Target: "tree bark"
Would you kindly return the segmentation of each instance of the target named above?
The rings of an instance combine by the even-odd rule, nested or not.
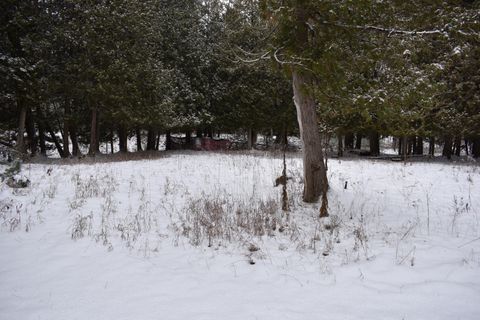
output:
[[[58,140],[52,128],[47,124],[47,129],[51,137],[51,138],[55,145],[60,156],[63,157],[64,153],[62,146]]]
[[[136,138],[137,151],[141,151],[143,150],[142,145],[142,141],[141,130],[138,128],[135,130]]]
[[[454,147],[454,152],[456,156],[460,156],[461,152],[461,139],[458,135],[456,138],[455,136]]]
[[[44,118],[42,114],[41,110],[38,106],[36,110],[37,112],[37,121],[39,133],[39,139],[40,151],[41,155],[46,156],[47,154],[46,144],[45,139],[45,131]]]
[[[473,139],[473,143],[471,153],[474,158],[480,158],[480,137],[477,137]]]
[[[353,149],[354,147],[354,141],[355,137],[353,133],[347,133],[345,136],[345,148],[346,150]]]
[[[416,136],[416,141],[414,153],[416,155],[423,155],[423,137],[419,136],[417,138]]]
[[[32,156],[35,156],[37,149],[37,140],[35,126],[33,115],[33,114],[29,108],[27,110],[26,125],[26,129],[29,142],[29,148]]]
[[[369,141],[370,153],[372,156],[377,156],[381,153],[380,152],[379,135],[377,131],[370,133],[369,137]]]
[[[166,140],[165,149],[167,150],[171,150],[172,148],[172,144],[171,133],[172,132],[168,131],[166,133]]]
[[[360,150],[362,146],[362,138],[363,138],[362,134],[357,133],[356,136],[355,149]]]
[[[303,159],[304,187],[303,200],[306,202],[315,202],[322,193],[323,188],[327,188],[328,185],[325,165],[323,159],[323,153],[320,136],[317,123],[316,104],[313,96],[308,92],[306,87],[310,80],[306,75],[302,74],[296,70],[292,70],[294,101],[296,108],[301,137],[303,144]]]
[[[157,136],[155,131],[153,129],[149,129],[151,130],[148,130],[147,139],[147,143],[146,150],[147,150],[151,151],[156,149],[156,140]]]
[[[429,155],[433,157],[435,154],[435,139],[434,137],[430,137],[429,142]]]
[[[78,140],[77,129],[76,125],[72,123],[70,123],[70,138],[72,142],[72,155],[76,157],[79,156],[81,156],[81,152],[79,146]]]
[[[90,137],[90,143],[88,155],[93,156],[95,156],[99,147],[98,144],[99,140],[98,135],[97,125],[98,119],[98,112],[96,107],[93,107],[91,111],[91,116]]]
[[[69,124],[70,118],[69,120],[70,114],[70,103],[69,99],[66,99],[65,102],[64,110],[63,129],[63,136],[62,134],[63,140],[63,153],[64,151],[63,157],[66,158],[70,156],[69,145]]]
[[[343,144],[343,136],[340,134],[337,135],[338,143],[337,156],[339,157],[343,157],[343,153],[344,149]]]
[[[20,109],[18,128],[18,132],[16,144],[15,148],[18,152],[23,153],[27,152],[26,151],[25,141],[24,137],[26,121],[27,112],[27,108],[24,104],[21,99],[17,99],[17,105]]]
[[[442,155],[446,157],[450,160],[452,155],[452,146],[453,142],[451,137],[450,136],[446,136],[448,137],[445,137],[444,145],[442,153]]]
[[[127,131],[124,126],[120,125],[118,129],[119,142],[119,146],[120,152],[128,152],[127,143]]]

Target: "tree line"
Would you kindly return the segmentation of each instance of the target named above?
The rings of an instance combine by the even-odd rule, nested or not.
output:
[[[319,195],[323,178],[321,137],[337,136],[341,142],[339,150],[358,147],[362,137],[369,138],[370,155],[380,154],[379,139],[383,136],[395,136],[402,155],[423,153],[423,144],[429,142],[431,155],[436,145],[443,144],[443,154],[448,158],[464,149],[475,157],[480,157],[480,46],[479,1],[454,0],[436,1],[230,0],[148,0],[139,2],[127,0],[76,1],[72,0],[4,0],[1,5],[0,46],[1,105],[0,124],[3,134],[0,141],[22,152],[46,154],[47,145],[54,144],[62,158],[80,154],[80,145],[89,145],[89,155],[99,154],[99,143],[118,139],[120,151],[127,151],[127,138],[135,135],[140,142],[146,136],[148,150],[157,149],[159,133],[184,132],[188,138],[193,132],[200,136],[243,129],[249,132],[273,132],[278,136],[300,131],[305,145],[306,176],[317,176],[312,186],[314,198]]]

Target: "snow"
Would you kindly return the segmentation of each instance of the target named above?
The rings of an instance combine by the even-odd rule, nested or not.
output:
[[[224,214],[235,218],[235,210],[244,206],[255,207],[272,199],[280,203],[281,187],[273,188],[275,178],[281,174],[282,159],[261,153],[225,154],[184,152],[173,153],[156,160],[56,166],[33,164],[24,165],[22,172],[32,183],[27,189],[11,189],[3,184],[0,189],[0,319],[335,319],[477,319],[480,312],[480,167],[473,165],[415,163],[409,164],[363,160],[328,160],[331,189],[329,193],[330,221],[318,222],[319,204],[305,204],[300,201],[302,189],[301,160],[299,154],[290,154],[287,159],[291,213],[289,219],[277,212],[277,223],[285,227],[283,233],[277,229],[262,236],[234,226],[230,229],[230,240],[222,236],[214,239],[210,248],[204,233],[199,234],[200,245],[193,246],[194,232],[185,233],[195,222],[193,215],[202,213],[194,204],[214,201],[225,209]],[[235,220],[214,220],[220,228]],[[259,251],[248,251],[253,244]]]

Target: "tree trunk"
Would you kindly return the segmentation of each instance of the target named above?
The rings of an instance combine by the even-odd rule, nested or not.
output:
[[[370,153],[372,156],[377,156],[381,153],[380,152],[379,135],[377,131],[370,133],[369,137],[369,141]]]
[[[360,150],[362,146],[362,138],[363,138],[362,134],[357,133],[356,136],[355,149]]]
[[[115,153],[114,152],[114,132],[112,128],[110,131],[110,142],[111,154]]]
[[[186,148],[189,149],[191,148],[192,142],[191,132],[192,131],[188,130],[186,132]]]
[[[337,156],[339,157],[343,157],[343,149],[344,151],[343,142],[343,136],[340,134],[337,135],[338,143]]]
[[[416,141],[414,153],[416,155],[423,155],[423,137],[418,136],[417,138],[416,136]]]
[[[120,125],[118,129],[119,142],[119,146],[120,152],[128,152],[127,143],[127,131],[124,126]]]
[[[146,149],[150,151],[157,149],[156,147],[156,143],[157,137],[156,133],[153,129],[149,129],[151,130],[148,130],[147,139],[147,144]]]
[[[171,133],[172,132],[168,131],[166,133],[166,140],[165,149],[167,150],[171,150],[172,148],[172,144]]]
[[[98,144],[99,141],[97,129],[98,125],[97,126],[98,118],[97,109],[95,106],[91,111],[91,116],[90,137],[90,143],[88,155],[91,156],[95,156],[99,147]]]
[[[471,152],[472,156],[477,159],[478,158],[480,158],[480,137],[477,137],[473,139],[473,144]]]
[[[303,152],[304,186],[303,200],[306,202],[315,202],[322,193],[323,188],[327,188],[327,181],[326,170],[323,158],[323,152],[317,123],[316,104],[313,96],[308,92],[306,87],[310,81],[308,77],[300,73],[296,70],[292,70],[294,101],[296,108],[301,137],[303,144]]]
[[[142,141],[141,130],[137,128],[135,131],[136,137],[136,139],[137,151],[141,151],[143,150],[142,145]]]
[[[37,151],[37,140],[35,126],[33,115],[33,114],[30,109],[27,109],[26,125],[26,129],[29,142],[29,148],[32,156],[36,156],[35,155]]]
[[[252,149],[255,145],[257,140],[257,133],[251,128],[249,128],[247,132],[247,147],[248,149]]]
[[[81,152],[79,147],[77,131],[77,128],[75,124],[71,123],[70,128],[70,138],[72,142],[72,155],[76,157],[79,156],[81,156]]]
[[[18,107],[20,107],[20,111],[18,127],[18,132],[16,144],[15,148],[18,152],[23,153],[27,152],[26,151],[25,141],[24,139],[25,127],[26,123],[27,109],[26,105],[24,105],[21,99],[18,99],[17,104]]]
[[[454,147],[454,152],[456,156],[460,156],[461,152],[461,139],[458,135],[456,138],[455,136]]]
[[[66,158],[70,156],[69,145],[69,127],[70,107],[70,103],[69,99],[66,99],[64,109],[63,130],[63,136],[62,134],[63,140],[63,153],[64,151],[63,157]]]
[[[452,143],[453,145],[452,138],[448,136],[446,137],[445,138],[444,146],[443,148],[442,155],[446,157],[450,160],[452,155]]]
[[[51,127],[47,124],[47,129],[51,137],[51,138],[55,145],[60,156],[62,157],[64,156],[64,152],[62,147],[55,134]]]
[[[345,148],[346,150],[353,149],[354,147],[354,139],[355,137],[353,133],[347,133],[345,136]]]
[[[429,155],[433,157],[435,154],[435,139],[434,137],[430,137],[429,142]]]
[[[40,151],[41,155],[46,156],[47,154],[46,144],[45,139],[45,131],[44,118],[42,114],[41,110],[38,106],[36,110],[37,112],[37,120],[39,133],[39,137]]]

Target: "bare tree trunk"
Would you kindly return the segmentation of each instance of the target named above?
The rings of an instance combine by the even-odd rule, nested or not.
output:
[[[353,133],[347,133],[345,136],[345,149],[349,150],[354,148],[354,138],[355,138]]]
[[[156,133],[153,129],[149,129],[151,130],[148,130],[147,139],[147,144],[146,149],[150,151],[152,150],[159,149],[157,148],[156,147],[156,143],[157,137]]]
[[[70,129],[70,138],[72,142],[72,155],[76,157],[81,155],[81,152],[79,146],[77,133],[77,129],[75,124],[71,124]]]
[[[29,108],[27,109],[26,126],[27,135],[29,139],[29,148],[32,156],[36,156],[35,155],[37,151],[37,139],[36,135],[35,124],[33,116],[33,114]]]
[[[98,143],[99,139],[97,135],[98,135],[97,125],[98,119],[97,109],[95,106],[91,111],[91,116],[90,137],[90,143],[88,155],[93,156],[95,156],[97,152],[98,148]]]
[[[112,128],[110,131],[110,142],[111,154],[115,153],[114,152],[114,132]]]
[[[168,131],[166,133],[166,142],[165,149],[167,150],[171,150],[172,148],[172,144],[171,133],[172,132]]]
[[[419,136],[418,136],[414,139],[416,140],[414,154],[417,155],[423,155],[423,137]]]
[[[454,147],[454,152],[456,156],[460,156],[461,152],[461,139],[458,135],[456,138],[455,136]]]
[[[360,150],[362,146],[362,136],[363,138],[362,134],[358,133],[356,135],[355,149],[356,149]]]
[[[47,154],[46,144],[45,139],[45,130],[44,119],[40,108],[38,106],[36,110],[37,112],[37,119],[39,134],[39,139],[40,151],[41,155],[46,156]]]
[[[375,131],[370,134],[369,138],[370,154],[373,156],[378,156],[380,153],[379,136],[378,132]]]
[[[70,156],[69,145],[69,124],[70,118],[69,120],[70,114],[70,103],[69,99],[66,99],[65,102],[64,110],[63,129],[63,135],[62,133],[63,141],[63,150],[64,154],[63,157],[67,158],[68,157]]]
[[[24,104],[21,99],[17,99],[17,106],[20,107],[20,111],[18,127],[18,131],[16,144],[15,148],[18,152],[25,153],[26,149],[24,137],[26,121],[27,112],[27,108]]]
[[[451,137],[450,136],[446,136],[444,140],[445,140],[443,150],[442,155],[446,157],[450,160],[452,155],[452,146],[453,142]]]
[[[62,157],[64,156],[64,152],[62,146],[58,140],[54,132],[50,126],[50,125],[47,124],[47,129],[55,145],[60,156]]]
[[[297,111],[297,115],[303,147],[304,186],[303,200],[306,202],[315,202],[322,193],[323,187],[327,188],[326,168],[323,159],[323,152],[317,122],[316,105],[313,96],[307,92],[306,86],[310,81],[308,77],[300,73],[296,70],[292,70],[294,100]]]
[[[343,144],[343,136],[340,134],[337,135],[338,143],[337,156],[339,157],[343,157],[343,153],[344,149]]]
[[[480,158],[480,137],[477,137],[473,139],[473,144],[471,152],[473,157],[477,159],[478,158]]]
[[[118,129],[119,142],[119,146],[120,152],[128,152],[127,143],[127,132],[124,126],[120,125]]]
[[[140,151],[144,150],[142,148],[142,141],[141,130],[138,128],[135,130],[136,138],[137,151]]]
[[[435,154],[435,139],[434,137],[430,137],[429,142],[429,155],[433,157]]]

